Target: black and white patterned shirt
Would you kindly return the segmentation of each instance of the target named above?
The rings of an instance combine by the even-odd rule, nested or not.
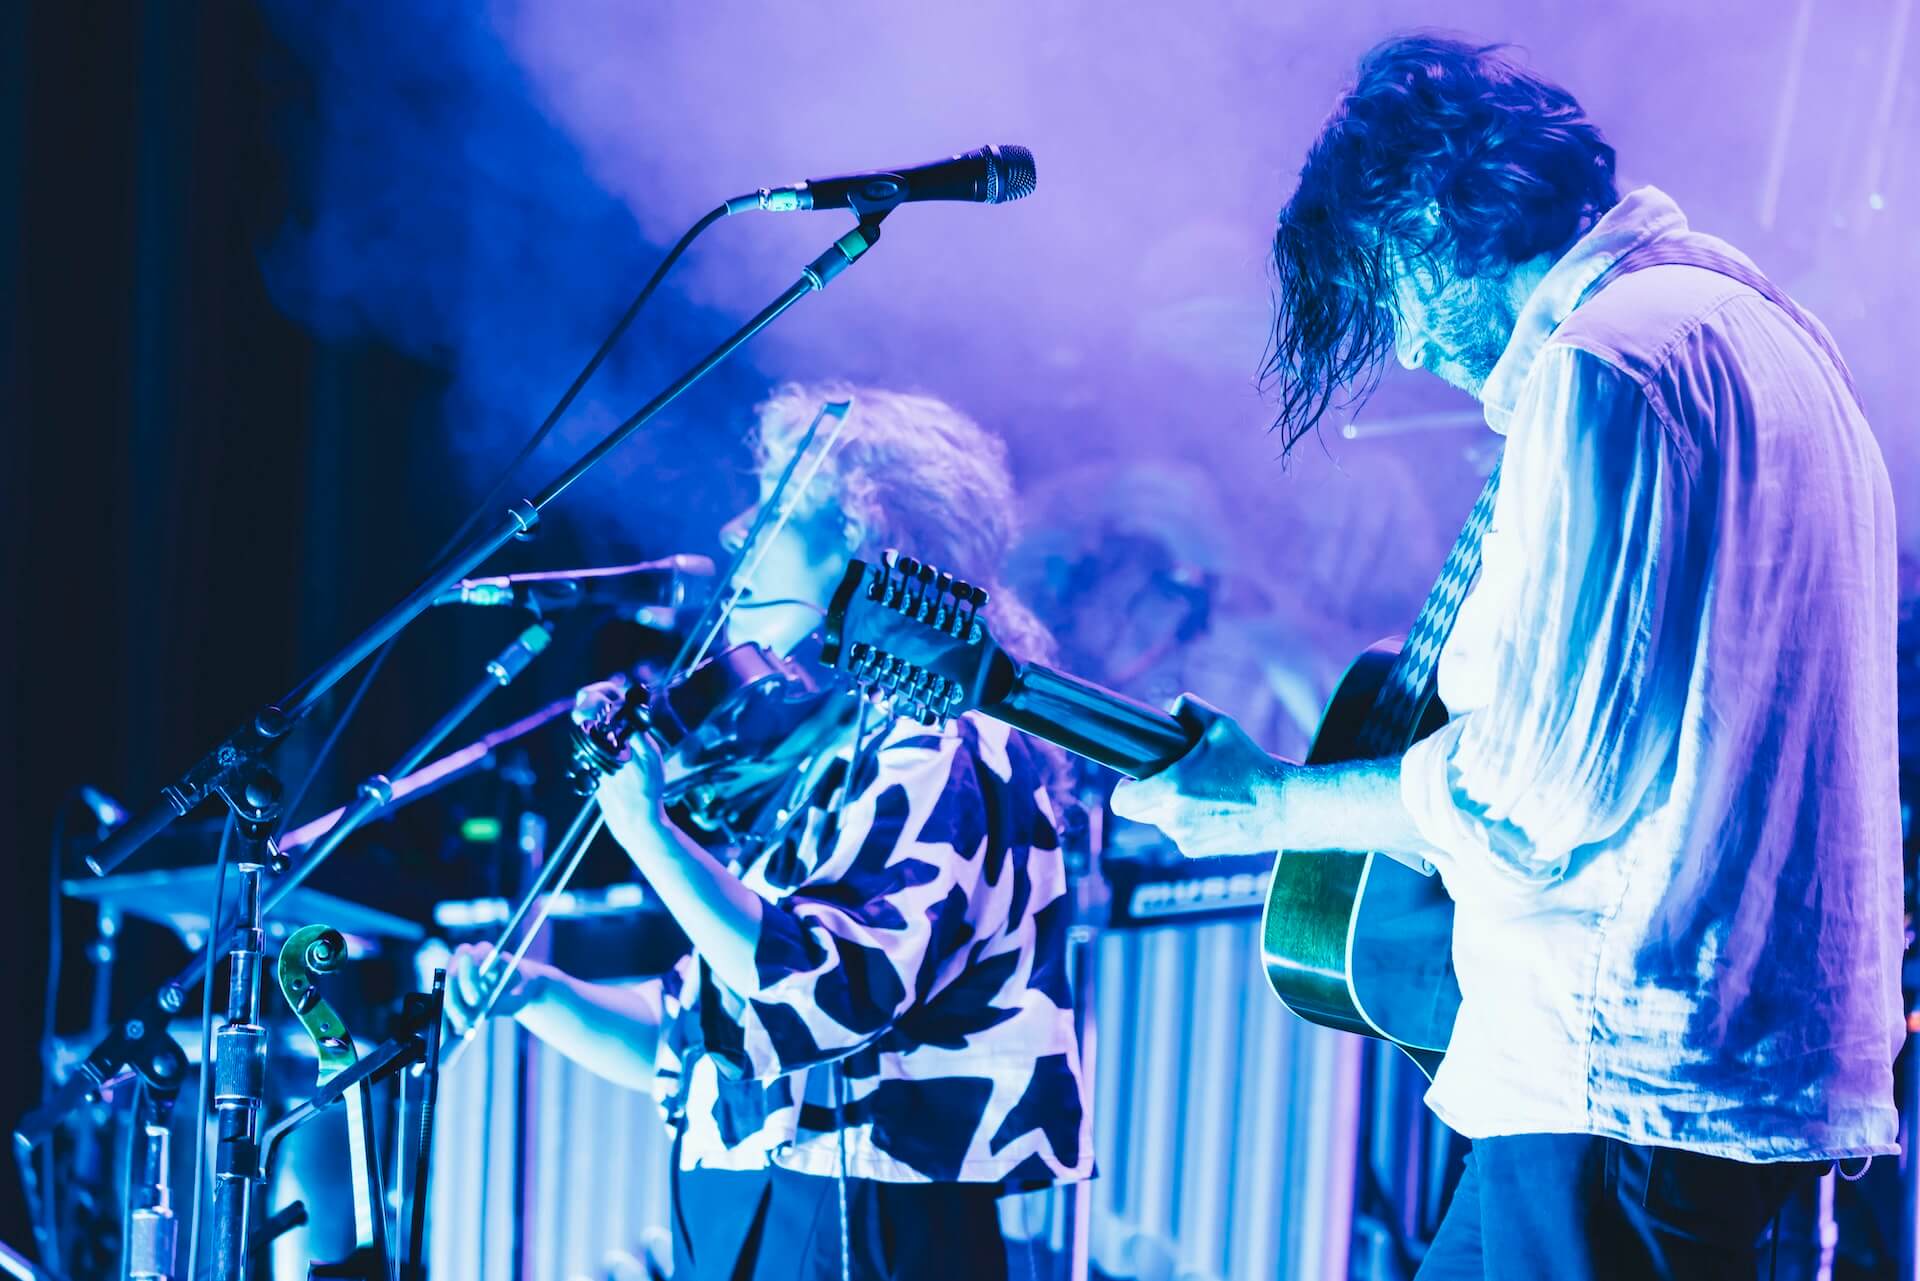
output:
[[[938,733],[902,720],[872,732],[846,799],[832,807],[854,755],[850,743],[811,787],[785,834],[741,873],[767,904],[756,954],[758,991],[735,994],[692,954],[666,976],[655,1094],[678,1142],[682,1168],[755,1169],[769,1164],[820,1175],[834,1175],[843,1148],[848,1176],[894,1182],[977,1182],[1024,1188],[1089,1176],[1092,1166],[1086,1093],[1081,1076],[1065,962],[1072,903],[1037,751],[1001,724],[967,716]],[[835,1128],[836,1091],[845,1133]]]

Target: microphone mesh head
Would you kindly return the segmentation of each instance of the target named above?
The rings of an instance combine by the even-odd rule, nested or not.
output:
[[[1032,194],[1037,184],[1037,174],[1033,153],[1027,148],[1016,144],[985,147],[988,159],[988,192],[985,203],[996,204],[1017,200]]]

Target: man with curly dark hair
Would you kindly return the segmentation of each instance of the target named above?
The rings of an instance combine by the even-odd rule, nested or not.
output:
[[[1829,335],[1728,244],[1699,233],[1657,188],[1616,194],[1613,152],[1571,95],[1492,48],[1421,34],[1376,47],[1314,145],[1274,238],[1280,298],[1270,373],[1289,447],[1334,407],[1365,398],[1388,352],[1477,396],[1506,445],[1481,571],[1442,654],[1438,682],[1451,721],[1398,758],[1308,768],[1268,757],[1227,716],[1188,701],[1199,745],[1165,773],[1115,792],[1115,811],[1163,826],[1189,853],[1370,848],[1439,874],[1456,907],[1453,953],[1463,1004],[1427,1102],[1474,1145],[1468,1168],[1420,1273],[1421,1278],[1751,1278],[1771,1219],[1787,1197],[1835,1165],[1897,1151],[1891,1067],[1900,1039],[1901,902],[1894,715],[1895,547],[1891,485],[1851,381]]]

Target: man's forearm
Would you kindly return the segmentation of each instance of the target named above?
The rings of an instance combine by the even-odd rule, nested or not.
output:
[[[1377,851],[1421,869],[1431,847],[1421,836],[1401,797],[1399,758],[1285,767],[1268,782],[1276,849]]]
[[[514,1015],[518,1022],[545,1043],[604,1078],[631,1088],[648,1089],[653,1077],[661,1023],[661,985],[657,979],[632,987],[589,983],[551,970],[535,977],[536,989]]]
[[[1229,717],[1188,694],[1176,705],[1176,713],[1194,734],[1193,746],[1186,755],[1160,772],[1143,779],[1122,781],[1111,797],[1115,815],[1160,827],[1189,857],[1246,854],[1278,849],[1380,851],[1423,871],[1430,847],[1422,838],[1401,797],[1399,758],[1305,766],[1269,754]]]

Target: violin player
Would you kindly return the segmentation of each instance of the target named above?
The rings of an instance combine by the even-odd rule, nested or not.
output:
[[[826,746],[787,771],[738,845],[710,851],[676,825],[661,797],[671,765],[645,737],[598,792],[608,826],[693,946],[667,975],[634,985],[593,984],[526,961],[495,1005],[553,1048],[612,1081],[653,1092],[671,1131],[674,1259],[676,1278],[1007,1277],[997,1197],[1090,1176],[1090,1134],[1065,963],[1071,900],[1050,797],[1058,772],[1052,756],[999,723],[966,715],[935,731],[833,690],[810,714]],[[762,503],[788,504],[747,560],[747,604],[731,614],[728,638],[792,657],[807,653],[848,560],[892,547],[944,564],[998,567],[1017,532],[1003,445],[962,413],[928,396],[837,386],[786,385],[760,407],[755,446],[762,499],[721,532],[729,551],[740,548]],[[851,401],[835,450],[792,471],[805,489],[776,493],[820,404]],[[448,987],[449,1018],[459,1029],[484,1008],[480,974],[487,949],[468,945],[455,956]],[[1051,640],[1012,595],[994,589],[997,626],[1026,657],[1047,657]],[[622,695],[616,684],[583,689],[576,717],[598,717]]]

